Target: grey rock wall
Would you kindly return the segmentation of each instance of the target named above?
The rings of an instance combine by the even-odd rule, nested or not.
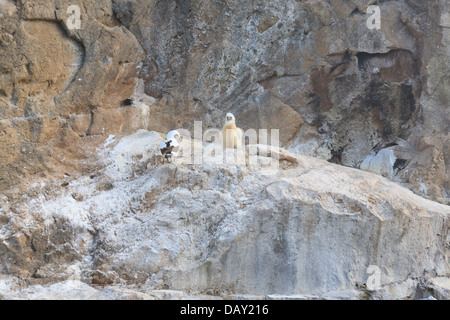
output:
[[[265,297],[308,294],[318,297],[426,298],[427,292],[443,298],[448,290],[448,222],[450,149],[449,110],[450,12],[446,1],[397,0],[393,1],[320,0],[224,1],[59,0],[13,1],[0,1],[0,273],[39,285],[74,279],[88,285],[134,284],[154,289],[175,289],[223,295],[261,295]],[[225,112],[233,112],[241,129],[280,129],[282,164],[279,175],[267,177],[251,166],[217,166],[207,161],[201,166],[190,166],[183,157],[177,165],[159,165],[154,149],[163,134],[174,128],[193,130],[194,121],[202,121],[204,129],[221,128]],[[381,30],[367,28],[368,5],[380,5]],[[366,290],[370,265],[378,268],[381,290]],[[71,29],[71,4],[80,9],[80,28]],[[137,101],[131,107],[121,104],[127,97]]]
[[[289,160],[275,174],[245,165],[223,164],[205,161],[202,165],[191,165],[185,156],[177,158],[175,163],[162,165],[157,154],[161,136],[155,132],[141,131],[130,136],[115,137],[98,151],[102,157],[101,169],[93,174],[55,180],[51,183],[36,184],[16,203],[7,201],[1,209],[0,257],[2,274],[30,279],[31,283],[42,284],[68,280],[77,280],[90,285],[115,286],[140,286],[141,292],[166,289],[225,297],[236,295],[303,295],[362,298],[417,298],[418,281],[426,282],[435,277],[449,278],[449,207],[420,197],[408,190],[380,176],[333,164],[314,158],[290,154]],[[409,290],[406,296],[394,290],[398,286]],[[376,286],[370,283],[373,270],[377,271]],[[191,148],[191,141],[185,141],[182,148]]]

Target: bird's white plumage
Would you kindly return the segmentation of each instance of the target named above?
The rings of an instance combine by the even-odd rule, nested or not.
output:
[[[235,123],[235,116],[231,113],[227,113],[226,116],[226,123]]]
[[[167,139],[163,142],[161,143],[160,148],[161,152],[164,157],[168,159],[172,157],[176,157],[178,155],[178,151],[182,140],[182,138],[179,132],[175,130],[171,130],[167,135]]]
[[[167,144],[167,142],[170,142],[170,146],[178,147],[180,144],[178,140],[174,138],[175,139],[171,139],[165,140],[165,141],[161,143],[160,148],[161,149],[162,149],[166,148]]]
[[[223,143],[223,147],[224,149],[229,148],[234,148],[238,149],[242,147],[242,138],[243,134],[241,129],[236,127],[236,125],[235,120],[236,122],[235,116],[231,113],[227,113],[226,116],[225,123],[222,129]]]
[[[171,140],[173,139],[180,140],[181,136],[179,132],[177,130],[174,130],[170,131],[167,135],[167,140]]]

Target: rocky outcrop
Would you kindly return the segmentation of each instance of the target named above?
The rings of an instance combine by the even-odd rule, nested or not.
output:
[[[39,285],[65,281],[47,290],[69,290],[74,284],[83,286],[92,297],[100,293],[86,285],[134,284],[160,290],[167,288],[226,295],[255,294],[266,298],[305,293],[309,297],[426,298],[428,293],[439,299],[448,295],[448,222],[450,150],[449,101],[450,14],[446,0],[430,1],[406,0],[383,1],[341,0],[273,1],[83,0],[2,0],[0,8],[0,273]],[[202,165],[191,165],[186,153],[176,165],[159,165],[154,149],[164,132],[177,128],[193,131],[195,121],[202,121],[202,129],[221,128],[225,112],[233,112],[241,129],[280,129],[280,149],[271,148],[271,157],[259,156],[257,165],[216,165],[216,156],[206,156]],[[373,4],[380,6],[381,29],[369,29],[367,7]],[[264,175],[258,166],[271,164],[275,155],[281,164],[276,175]],[[378,290],[367,290],[368,277],[375,276]],[[15,288],[15,280],[5,280],[0,286]],[[134,99],[133,105],[123,105],[123,99]],[[128,296],[114,291],[110,297]],[[31,289],[25,295],[36,297]]]
[[[281,144],[291,151],[356,168],[380,145],[388,145],[399,138],[407,141],[416,152],[404,160],[405,166],[392,177],[418,194],[445,204],[449,203],[448,110],[449,12],[444,0],[436,2],[408,0],[389,1],[380,3],[381,29],[368,29],[366,8],[374,1],[226,1],[138,1],[124,0],[80,1],[77,6],[80,16],[80,28],[72,28],[74,11],[68,10],[73,3],[65,0],[9,1],[0,4],[2,20],[0,55],[3,59],[0,74],[0,189],[7,189],[32,175],[71,170],[80,171],[88,155],[78,151],[100,136],[145,129],[163,132],[179,127],[191,130],[194,120],[202,120],[205,128],[221,127],[224,113],[231,111],[237,116],[238,125],[245,130],[252,128],[280,129]],[[144,108],[138,106],[124,107],[120,101],[131,96],[146,103]]]
[[[114,8],[118,18],[136,37],[148,54],[141,73],[147,94],[160,98],[165,108],[177,110],[177,117],[169,120],[172,126],[191,128],[192,118],[201,119],[207,126],[220,127],[223,113],[232,110],[243,128],[280,128],[281,143],[292,151],[357,168],[377,145],[390,143],[399,138],[407,140],[418,150],[421,138],[434,140],[435,155],[436,161],[419,160],[418,152],[406,160],[408,164],[396,176],[397,180],[408,184],[415,192],[443,203],[448,203],[448,158],[445,152],[448,141],[448,82],[448,13],[444,1],[430,8],[428,1],[392,1],[381,3],[381,29],[368,30],[366,8],[375,1],[270,1],[250,2],[168,1],[162,2],[114,1]],[[415,171],[423,175],[435,170],[440,177],[418,180]],[[434,70],[435,65],[441,66],[441,71]],[[155,111],[156,118],[164,116]],[[150,125],[149,129],[160,130]]]
[[[71,29],[68,25],[72,13],[67,11],[72,1],[2,1],[0,5],[1,25],[1,36],[0,55],[2,62],[0,73],[0,189],[4,190],[16,185],[31,175],[53,174],[76,165],[76,160],[86,160],[86,155],[79,151],[89,138],[83,137],[136,129],[136,125],[130,124],[132,119],[138,117],[141,109],[121,108],[121,100],[129,97],[135,90],[137,72],[143,52],[139,44],[131,33],[118,25],[112,12],[111,1],[90,1],[79,7],[82,20],[81,29]]]
[[[29,192],[16,201],[4,200],[1,210],[0,243],[1,270],[4,274],[27,279],[35,285],[75,279],[88,285],[117,286],[137,286],[137,292],[166,289],[225,297],[240,295],[281,296],[311,295],[320,298],[420,298],[428,293],[436,298],[447,297],[443,289],[431,289],[432,278],[449,276],[449,207],[427,200],[380,176],[332,164],[325,161],[281,151],[285,159],[276,171],[266,166],[271,157],[257,156],[260,167],[212,161],[222,158],[203,153],[203,164],[193,165],[190,158],[201,145],[198,141],[183,141],[182,155],[171,164],[161,164],[158,147],[162,139],[159,133],[142,130],[130,136],[111,136],[97,152],[100,156],[99,171],[77,177],[38,182],[29,187]]]

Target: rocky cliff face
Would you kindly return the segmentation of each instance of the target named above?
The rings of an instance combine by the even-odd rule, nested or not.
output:
[[[31,174],[44,175],[59,165],[73,167],[84,156],[79,147],[101,135],[131,131],[141,128],[163,132],[176,127],[192,129],[193,120],[202,120],[205,127],[221,127],[224,112],[233,111],[241,128],[278,128],[282,145],[297,153],[316,157],[359,169],[364,160],[370,161],[381,148],[393,146],[399,138],[408,143],[408,152],[393,150],[396,158],[393,164],[382,161],[363,168],[386,176],[405,185],[422,196],[448,205],[449,120],[449,13],[444,1],[383,1],[380,5],[381,29],[368,29],[367,6],[375,2],[350,0],[328,1],[128,1],[123,0],[81,1],[5,1],[1,2],[2,28],[0,54],[2,58],[0,103],[1,165],[0,187],[5,189]],[[147,103],[149,108],[123,108],[120,101],[133,95]],[[72,4],[79,8],[80,28],[71,28],[73,12],[67,10]]]
[[[428,294],[438,298],[447,297],[445,281],[433,288],[433,283],[449,276],[449,207],[420,197],[408,190],[378,175],[336,165],[314,158],[294,155],[285,150],[272,149],[270,157],[259,155],[257,163],[269,164],[276,153],[282,165],[276,170],[263,170],[266,166],[256,167],[243,164],[217,162],[210,154],[204,152],[202,164],[192,165],[188,156],[178,157],[173,164],[161,164],[158,147],[162,140],[159,133],[141,130],[130,136],[111,136],[97,152],[100,158],[97,171],[88,175],[73,176],[32,184],[26,193],[12,201],[5,200],[1,209],[0,249],[1,269],[4,274],[38,284],[70,280],[82,281],[80,291],[87,293],[85,284],[108,286],[134,286],[136,293],[162,296],[160,290],[178,290],[179,298],[191,294],[207,294],[224,297],[267,297],[273,295],[296,297],[337,298],[421,298]],[[184,141],[183,151],[199,148],[202,144],[198,141]],[[63,294],[73,282],[51,289],[49,294]],[[17,291],[7,289],[5,298],[18,296]],[[375,283],[368,277],[375,271]]]
[[[193,118],[202,120],[208,126],[219,127],[225,111],[234,111],[242,128],[280,128],[282,145],[301,154],[314,156],[356,168],[370,155],[373,148],[392,144],[399,138],[407,141],[412,152],[397,154],[399,161],[391,165],[391,170],[402,169],[389,176],[400,182],[408,183],[415,192],[443,203],[448,203],[448,182],[449,118],[448,75],[449,45],[448,40],[449,14],[444,2],[392,1],[380,3],[381,29],[368,30],[366,8],[375,1],[167,1],[163,2],[115,1],[113,9],[121,23],[131,31],[147,53],[141,75],[145,82],[146,93],[160,99],[164,108],[177,110],[177,116],[169,120],[172,126],[190,128]],[[160,130],[159,125],[150,125],[149,129]],[[155,118],[166,117],[155,112]]]
[[[74,279],[101,284],[135,283],[153,288],[253,294],[319,293],[361,289],[369,265],[376,265],[383,276],[381,282],[387,292],[377,291],[380,298],[407,287],[408,297],[418,296],[413,288],[440,288],[448,274],[448,222],[450,150],[450,64],[450,12],[445,0],[432,1],[312,0],[233,1],[47,0],[25,1],[1,0],[0,7],[0,249],[2,273],[39,282]],[[238,126],[244,129],[280,129],[280,142],[286,159],[278,176],[264,177],[248,166],[190,166],[184,162],[160,167],[152,151],[160,137],[148,132],[165,132],[176,127],[193,131],[194,120],[203,122],[203,129],[221,127],[225,112],[235,113]],[[380,6],[381,29],[368,29],[366,8],[373,3]],[[74,29],[72,23],[78,12],[67,9],[74,4],[79,11],[80,25]],[[121,105],[123,100],[130,97],[140,102],[130,106]]]

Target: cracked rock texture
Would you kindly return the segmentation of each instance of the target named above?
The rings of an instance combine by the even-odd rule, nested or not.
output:
[[[0,188],[4,190],[33,175],[45,175],[63,168],[79,171],[88,155],[80,150],[103,135],[134,131],[139,128],[164,132],[174,128],[192,129],[194,120],[202,121],[205,128],[222,127],[223,115],[230,111],[236,115],[239,126],[245,130],[253,128],[280,129],[280,143],[294,153],[317,157],[346,166],[357,168],[378,149],[400,139],[406,141],[412,151],[402,155],[385,176],[408,187],[417,194],[445,204],[449,204],[449,73],[449,40],[450,14],[445,0],[426,1],[406,0],[380,2],[381,29],[368,29],[366,8],[375,1],[338,0],[278,1],[162,1],[116,0],[86,1],[50,0],[22,1],[3,0],[0,4],[1,25],[0,44],[1,67],[0,72]],[[67,10],[71,4],[80,8],[81,29],[70,29],[72,12]],[[123,107],[120,102],[131,96],[143,102],[145,107]]]
[[[268,170],[267,166],[273,158],[259,155],[259,163],[267,163],[261,167],[231,163],[216,163],[209,153],[204,154],[203,164],[190,164],[189,150],[200,148],[200,141],[183,141],[183,155],[170,164],[161,164],[158,147],[162,140],[160,133],[141,130],[132,135],[111,136],[97,152],[100,159],[96,173],[37,181],[28,187],[28,192],[3,203],[0,234],[0,267],[4,275],[5,299],[20,296],[16,288],[18,279],[28,279],[28,283],[35,286],[62,282],[44,290],[48,296],[62,294],[76,281],[82,293],[81,300],[91,293],[100,298],[104,294],[89,286],[98,286],[134,290],[142,295],[154,290],[175,290],[182,293],[177,299],[190,294],[207,294],[224,298],[256,295],[264,299],[274,294],[279,298],[340,298],[363,299],[372,298],[407,299],[422,298],[428,294],[436,298],[448,299],[449,253],[449,207],[423,198],[379,175],[344,167],[311,157],[294,155],[283,149],[273,149],[271,154],[280,153],[281,163],[277,170]],[[379,276],[376,288],[365,289],[371,272],[368,266],[375,266]],[[36,286],[23,291],[24,297],[45,298],[45,293],[35,293]],[[233,149],[225,153],[234,155]]]
[[[328,0],[273,0],[269,1],[207,0],[0,0],[0,273],[41,283],[57,281],[81,281],[85,284],[131,283],[156,288],[230,294],[313,294],[347,292],[350,297],[364,285],[368,264],[381,267],[383,289],[372,298],[446,296],[448,272],[448,206],[450,202],[450,10],[446,0]],[[203,121],[203,129],[221,128],[225,113],[233,112],[241,129],[279,129],[283,160],[280,175],[265,179],[253,168],[245,166],[189,166],[182,158],[177,165],[159,166],[151,150],[160,137],[152,133],[181,128],[193,131],[194,121]],[[380,6],[381,29],[368,29],[366,8],[374,3]],[[71,29],[72,4],[80,10],[80,29]],[[5,288],[21,287],[13,280],[4,281]],[[137,101],[131,107],[121,104],[127,97]],[[74,282],[64,282],[60,289],[68,291]],[[126,149],[126,140],[136,149]]]

